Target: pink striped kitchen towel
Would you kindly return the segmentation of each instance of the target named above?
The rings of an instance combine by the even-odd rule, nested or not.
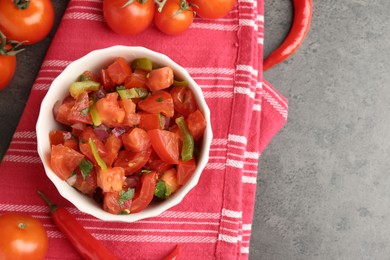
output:
[[[9,148],[0,166],[0,212],[18,211],[33,215],[43,222],[49,237],[49,250],[46,259],[79,259],[80,257],[50,219],[47,207],[35,191],[41,190],[48,194],[54,202],[66,206],[77,218],[88,231],[123,259],[160,259],[169,253],[177,244],[182,245],[180,259],[248,259],[259,156],[271,139],[285,123],[287,116],[287,100],[262,79],[263,20],[263,1],[241,0],[226,18],[215,20],[196,18],[190,29],[180,36],[168,37],[159,32],[154,26],[137,36],[121,36],[114,33],[106,26],[102,13],[102,0],[70,0],[57,32],[48,51],[32,90],[26,107]],[[72,61],[95,49],[104,48],[113,45],[142,46],[165,54],[184,67],[201,87],[210,109],[214,137],[211,147],[210,158],[197,186],[189,193],[181,203],[157,217],[130,223],[104,222],[81,212],[60,196],[45,174],[36,150],[36,139],[35,126],[41,101],[54,78]]]

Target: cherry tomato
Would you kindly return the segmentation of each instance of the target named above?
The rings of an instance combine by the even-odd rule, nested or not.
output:
[[[203,18],[209,18],[214,19],[221,18],[225,16],[232,10],[235,5],[237,0],[211,0],[213,1],[207,0],[192,0],[190,1],[193,5],[194,3],[193,8],[197,15]]]
[[[1,74],[0,81],[0,90],[6,87],[12,79],[14,75],[16,68],[16,56],[9,56],[1,55],[0,53],[0,69],[2,76]]]
[[[105,20],[110,28],[115,32],[119,34],[132,35],[140,33],[143,31],[152,23],[154,14],[155,6],[153,0],[103,0],[103,13]]]
[[[48,248],[48,239],[46,231],[41,222],[31,216],[19,213],[7,213],[0,216],[0,259],[11,259],[15,260],[24,259],[44,259]]]
[[[53,6],[50,0],[23,0],[18,4],[14,4],[15,1],[7,0],[0,0],[0,30],[11,40],[15,40],[20,42],[27,41],[23,44],[33,44],[40,41],[46,37],[50,31],[53,25],[55,15]]]
[[[161,11],[155,12],[154,23],[159,30],[168,35],[177,35],[185,31],[189,28],[193,21],[194,17],[194,13],[190,5],[186,2],[181,2],[181,0],[167,0]]]

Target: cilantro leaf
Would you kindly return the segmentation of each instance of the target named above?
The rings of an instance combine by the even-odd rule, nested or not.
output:
[[[134,197],[135,189],[129,189],[125,192],[124,190],[121,190],[119,200],[118,198],[118,202],[121,206],[122,205],[127,201],[133,198]]]
[[[159,180],[156,185],[155,191],[154,195],[157,197],[161,199],[166,199],[171,195],[171,191],[169,187],[167,185],[163,180]]]
[[[93,167],[93,165],[89,160],[83,159],[80,163],[79,165],[80,169],[80,170],[82,174],[83,179],[85,180],[91,172],[91,171]]]

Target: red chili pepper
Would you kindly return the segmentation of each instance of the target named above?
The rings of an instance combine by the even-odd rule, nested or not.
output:
[[[290,56],[298,49],[304,40],[309,30],[312,16],[312,0],[293,0],[294,12],[294,17],[292,26],[287,36],[281,45],[268,56],[265,60],[263,66],[263,70],[265,71],[288,58]]]
[[[166,256],[163,260],[177,260],[180,252],[180,245],[178,244],[170,254]]]
[[[86,230],[84,228],[76,219],[72,214],[63,207],[53,204],[42,192],[38,191],[39,195],[46,201],[50,208],[51,213],[53,221],[62,232],[69,240],[73,245],[74,247],[84,259],[102,260],[110,259],[120,259],[114,255]]]

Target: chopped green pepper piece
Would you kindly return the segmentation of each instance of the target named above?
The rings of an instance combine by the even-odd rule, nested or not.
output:
[[[76,81],[78,82],[73,82],[70,87],[69,92],[72,97],[75,98],[79,95],[85,91],[97,91],[99,88],[100,84],[99,82],[91,81]]]
[[[191,134],[185,121],[183,116],[176,118],[175,122],[178,126],[180,131],[183,138],[183,144],[181,154],[182,161],[187,161],[193,158],[194,144],[193,136]]]
[[[91,148],[93,155],[97,163],[103,171],[108,169],[107,166],[98,153],[97,147],[96,146],[92,138],[89,139],[89,144]]]
[[[95,104],[94,104],[89,107],[89,112],[94,125],[97,126],[101,125],[102,123],[101,119],[96,109]]]
[[[171,195],[171,191],[169,187],[167,185],[163,180],[158,180],[158,182],[157,182],[154,195],[159,198],[162,199],[166,199]]]
[[[133,88],[129,89],[117,89],[117,91],[119,95],[122,99],[141,98],[145,98],[149,95],[149,91],[145,88]]]
[[[151,71],[153,69],[153,65],[151,60],[147,58],[137,58],[139,59],[135,59],[132,63],[132,67],[135,69],[141,69],[147,71]]]
[[[174,79],[173,86],[188,86],[188,81],[186,80],[181,81],[175,80]]]

